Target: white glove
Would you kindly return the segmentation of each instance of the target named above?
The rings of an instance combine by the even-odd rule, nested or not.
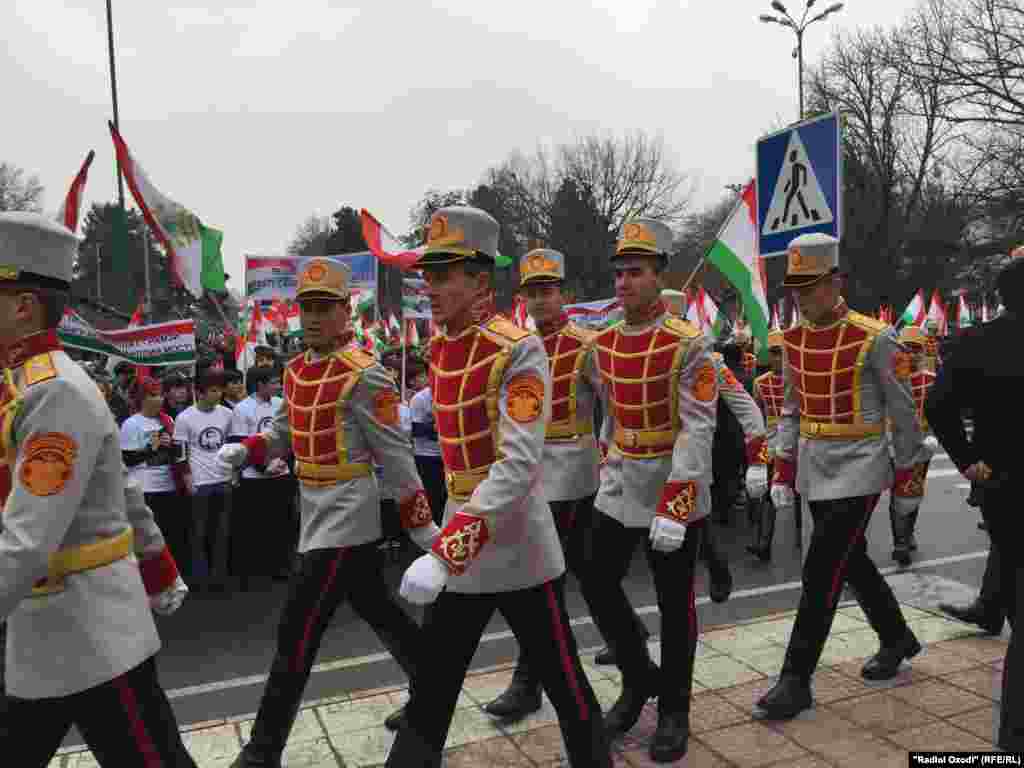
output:
[[[275,476],[283,474],[287,472],[288,466],[284,459],[280,458],[274,458],[266,465],[266,474]]]
[[[762,464],[748,466],[746,477],[746,487],[748,495],[751,499],[759,500],[768,492],[768,479],[767,466]]]
[[[218,451],[216,458],[220,462],[226,465],[232,469],[239,469],[245,464],[248,457],[248,449],[242,443],[231,443],[222,446]]]
[[[411,540],[425,552],[430,552],[436,538],[440,533],[440,529],[436,524],[432,523],[429,525],[422,526],[407,531]]]
[[[664,517],[655,515],[650,527],[650,541],[653,550],[666,553],[674,552],[681,547],[686,534],[687,526]]]
[[[434,602],[445,586],[449,576],[448,568],[440,559],[430,553],[421,556],[410,565],[403,576],[399,592],[400,596],[414,604],[421,605]]]
[[[923,444],[931,450],[932,457],[940,451],[940,445],[936,437],[932,435],[929,435],[924,438]]]
[[[795,504],[795,493],[793,489],[784,484],[777,483],[772,485],[770,493],[772,502],[777,510],[788,507],[793,507]]]
[[[188,587],[179,576],[171,587],[158,594],[154,595],[149,598],[151,609],[159,615],[168,616],[174,613],[182,604],[189,591]]]

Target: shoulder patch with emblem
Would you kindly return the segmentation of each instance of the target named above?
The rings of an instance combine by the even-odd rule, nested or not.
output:
[[[846,317],[850,323],[863,329],[875,333],[880,333],[888,328],[888,324],[884,322],[870,317],[854,311],[849,311]]]
[[[58,377],[57,370],[49,353],[42,353],[28,358],[23,365],[25,378],[25,385],[29,386]]]
[[[717,375],[714,367],[711,362],[706,362],[701,365],[697,372],[692,389],[693,395],[698,401],[707,402],[714,400],[717,392]]]
[[[895,377],[900,380],[907,380],[911,377],[913,370],[912,355],[908,352],[903,350],[899,350],[894,353],[892,361],[892,367]]]
[[[380,423],[387,426],[396,426],[399,422],[399,394],[389,389],[378,392],[374,397],[374,417]]]
[[[502,317],[498,316],[488,322],[484,327],[491,332],[499,336],[514,342],[518,341],[532,334]]]
[[[669,330],[685,338],[692,339],[699,337],[702,333],[696,326],[680,318],[670,316],[665,320],[664,327]]]
[[[540,377],[533,373],[523,373],[515,376],[510,382],[507,389],[507,409],[511,418],[520,423],[530,423],[536,420],[543,412],[544,394],[544,384]]]
[[[21,448],[22,457],[19,474],[20,482],[28,492],[36,496],[50,496],[60,493],[72,478],[78,451],[77,441],[65,433],[48,432],[34,435]]]
[[[363,350],[353,347],[343,350],[339,353],[344,360],[358,369],[364,370],[371,367],[377,363],[376,358]]]

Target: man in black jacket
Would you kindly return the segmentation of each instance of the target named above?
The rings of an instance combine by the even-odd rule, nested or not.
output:
[[[1018,461],[1013,442],[1024,426],[1024,411],[1014,406],[1024,383],[1024,358],[1005,351],[1017,348],[1024,329],[1024,259],[1014,259],[997,277],[997,287],[1007,312],[958,343],[954,354],[942,365],[924,407],[929,424],[955,465],[968,480],[981,485],[992,539],[1009,541],[1015,539],[1021,482],[1014,475]],[[1011,751],[1024,751],[1024,638],[1012,631],[1004,666],[998,747]],[[1014,548],[1004,548],[1000,554],[1001,595],[1012,630],[1024,600],[1024,561]],[[974,432],[968,440],[962,414],[968,408],[973,412]]]

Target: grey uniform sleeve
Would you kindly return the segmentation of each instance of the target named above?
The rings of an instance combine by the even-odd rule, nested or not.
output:
[[[431,511],[415,463],[408,435],[401,427],[398,410],[400,399],[395,385],[382,366],[375,365],[363,371],[352,394],[349,407],[373,454],[376,463],[382,467],[384,484],[395,491],[403,528],[408,529],[432,525]]]
[[[719,363],[719,395],[725,402],[730,411],[735,415],[741,426],[748,444],[752,441],[765,436],[765,424],[762,412],[755,401],[731,371],[725,363]]]
[[[28,387],[12,431],[16,451],[12,465],[11,490],[3,509],[0,536],[0,621],[6,619],[18,604],[29,595],[35,582],[47,575],[50,555],[57,551],[81,505],[97,461],[101,441],[95,437],[103,431],[91,403],[74,387],[65,380],[58,378]]]
[[[683,523],[706,515],[711,510],[699,508],[705,504],[710,505],[708,490],[710,485],[712,462],[712,445],[716,424],[716,411],[719,392],[718,377],[707,337],[702,335],[687,342],[688,346],[680,373],[678,391],[678,408],[682,427],[676,438],[672,456],[672,466],[655,514]]]
[[[921,431],[910,383],[912,368],[909,352],[897,341],[894,331],[890,329],[879,334],[874,340],[870,354],[871,366],[881,393],[886,413],[890,421],[895,466],[897,471],[909,469],[931,458],[931,451],[924,443],[924,437]]]
[[[606,445],[606,439],[610,439],[610,435],[604,435],[604,423],[608,421],[606,408],[607,404],[604,397],[602,380],[598,369],[595,348],[591,345],[586,354],[582,369],[582,377],[594,394],[594,403],[600,403],[601,408],[595,409],[600,412],[601,422],[596,421],[597,413],[590,415],[595,419],[594,428],[594,434],[599,436],[599,441]]]
[[[771,482],[785,485],[791,488],[795,487],[800,418],[800,402],[793,374],[787,360],[783,360],[783,401],[780,411],[776,438],[774,467],[775,475]]]

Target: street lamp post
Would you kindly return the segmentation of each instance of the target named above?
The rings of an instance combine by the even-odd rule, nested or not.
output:
[[[842,10],[844,3],[840,2],[835,2],[816,15],[810,16],[812,8],[817,0],[805,0],[805,7],[801,17],[798,22],[788,11],[780,0],[772,0],[770,7],[780,15],[762,14],[757,17],[762,23],[775,23],[792,29],[796,37],[796,47],[793,51],[792,57],[798,60],[799,121],[803,119],[804,115],[803,41],[804,32],[808,26]]]

